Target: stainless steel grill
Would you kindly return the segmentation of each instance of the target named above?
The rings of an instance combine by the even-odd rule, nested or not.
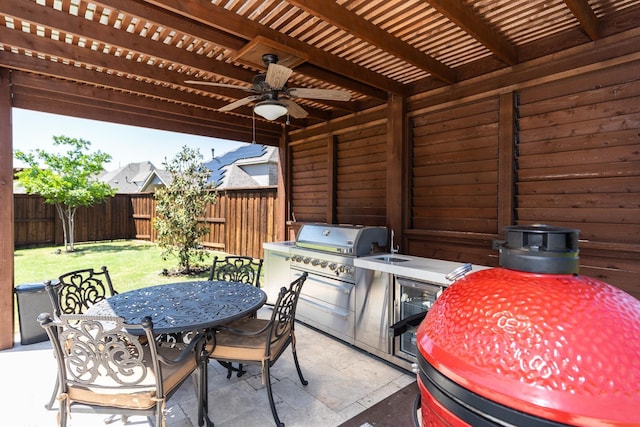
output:
[[[386,245],[387,237],[387,231],[386,227],[373,227],[319,224],[305,224],[299,231],[294,247],[311,249],[323,252],[348,255],[353,256],[360,256],[369,255],[383,250]]]
[[[309,275],[303,287],[297,309],[297,319],[333,335],[350,343],[354,343],[356,319],[356,292],[357,272],[354,266],[354,258],[386,251],[387,242],[387,228],[346,225],[306,224],[299,230],[294,246],[290,248],[290,267],[293,280],[306,271]]]

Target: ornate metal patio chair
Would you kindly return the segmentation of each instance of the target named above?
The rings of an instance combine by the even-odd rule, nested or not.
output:
[[[146,415],[150,422],[155,419],[155,427],[164,426],[164,411],[167,400],[195,371],[199,371],[198,403],[200,421],[206,412],[206,399],[202,393],[206,393],[206,355],[203,356],[204,337],[199,335],[185,349],[158,347],[154,339],[153,325],[149,317],[144,318],[141,324],[131,325],[124,323],[123,319],[116,317],[62,314],[56,321],[47,313],[42,313],[38,319],[47,332],[52,344],[58,367],[58,379],[60,387],[57,397],[59,401],[59,426],[65,427],[70,412],[83,412],[101,414],[119,414],[123,416]],[[143,333],[144,339],[130,332]]]
[[[56,317],[62,314],[83,314],[92,305],[117,293],[114,288],[107,267],[103,265],[99,271],[91,268],[77,270],[63,274],[58,277],[58,283],[53,283],[49,281],[45,282],[45,287],[48,292],[54,308]]]
[[[208,280],[223,280],[251,284],[260,288],[260,276],[263,263],[263,259],[255,259],[250,257],[240,256],[227,256],[223,258],[216,256],[213,261]]]
[[[255,259],[251,257],[233,255],[222,258],[215,255],[209,275],[208,280],[222,280],[250,284],[260,288],[260,276],[263,263],[262,259]],[[220,361],[220,364],[227,368],[227,378],[231,378],[232,372],[236,371],[239,378],[245,373],[241,364],[236,368],[231,363]],[[256,313],[253,313],[249,316],[255,317]]]
[[[92,268],[82,269],[73,271],[60,275],[57,282],[47,281],[44,283],[53,307],[55,317],[59,317],[63,314],[82,314],[86,312],[90,306],[103,300],[117,293],[114,288],[107,267],[103,265],[99,271]],[[45,404],[45,408],[51,410],[55,402],[56,397],[58,393],[59,385],[57,381],[49,402]]]
[[[270,370],[288,346],[291,346],[296,369],[300,380],[303,385],[307,385],[308,381],[304,379],[298,360],[296,349],[296,342],[294,333],[295,315],[297,304],[301,289],[307,277],[307,272],[295,280],[288,287],[282,287],[275,305],[270,319],[262,319],[246,317],[220,328],[214,336],[213,350],[210,354],[209,358],[222,361],[257,364],[262,366],[262,380],[266,385],[270,406],[276,425],[284,426],[278,416],[273,397]]]

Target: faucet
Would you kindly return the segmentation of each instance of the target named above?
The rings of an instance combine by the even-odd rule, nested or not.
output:
[[[396,247],[394,247],[394,231],[392,228],[391,233],[390,252],[392,255],[398,253],[400,248],[399,245]]]

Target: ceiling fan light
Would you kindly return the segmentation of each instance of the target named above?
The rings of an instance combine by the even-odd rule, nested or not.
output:
[[[287,113],[287,107],[277,101],[273,100],[266,100],[257,103],[254,107],[254,112],[264,118],[268,120],[275,120]]]

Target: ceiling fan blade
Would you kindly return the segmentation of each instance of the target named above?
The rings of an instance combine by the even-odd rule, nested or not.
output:
[[[299,105],[293,101],[288,99],[280,98],[279,101],[280,102],[287,107],[288,113],[291,116],[295,118],[303,118],[307,116],[308,112]]]
[[[332,89],[325,89],[303,88],[292,88],[287,91],[290,96],[300,98],[318,99],[336,101],[348,101],[352,98],[350,92],[344,90]]]
[[[293,71],[289,68],[275,63],[270,63],[267,70],[266,77],[266,81],[269,86],[274,89],[278,90],[283,88]]]
[[[194,84],[211,86],[238,89],[250,92],[254,92],[252,88],[238,85],[222,83],[213,82],[207,81],[187,80],[183,82],[186,84]]]
[[[259,99],[262,96],[258,95],[252,95],[235,101],[229,104],[218,109],[218,111],[224,112],[226,111],[230,111],[234,109],[247,104],[252,101]]]

